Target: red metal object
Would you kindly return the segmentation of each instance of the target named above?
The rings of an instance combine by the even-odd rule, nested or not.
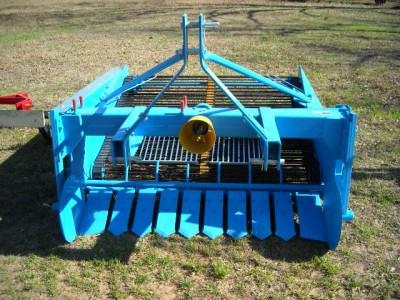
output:
[[[180,103],[181,112],[183,113],[185,109],[187,106],[187,97],[188,96],[184,95],[181,100]]]
[[[183,96],[184,106],[187,107],[188,99],[186,95]]]
[[[81,96],[79,96],[79,99],[80,107],[83,107],[83,97]]]
[[[32,101],[29,96],[27,92],[19,92],[17,93],[0,96],[0,104],[6,104],[10,105],[15,104],[17,110],[31,110],[32,106]]]
[[[72,99],[72,106],[73,110],[76,110],[76,100],[74,99]]]

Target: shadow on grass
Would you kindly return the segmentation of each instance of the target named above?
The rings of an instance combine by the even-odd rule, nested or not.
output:
[[[0,212],[1,216],[0,227],[0,254],[6,254],[25,255],[31,253],[44,253],[53,247],[59,245],[61,242],[57,228],[57,223],[56,216],[50,212],[50,208],[55,196],[55,190],[52,164],[49,144],[39,135],[37,135],[19,149],[10,157],[0,165]]]
[[[95,26],[108,26],[123,22],[128,23],[139,18],[153,19],[168,18],[173,15],[178,20],[180,15],[185,12],[196,14],[202,10],[210,21],[220,21],[220,18],[244,16],[251,22],[251,28],[247,26],[237,28],[235,31],[243,30],[245,35],[254,34],[254,31],[261,30],[265,30],[275,32],[275,30],[271,29],[271,24],[266,24],[257,19],[257,15],[261,13],[269,13],[278,14],[284,12],[292,12],[306,15],[311,18],[320,17],[309,12],[311,10],[316,11],[333,10],[344,11],[348,10],[360,11],[360,12],[373,10],[377,13],[384,14],[390,14],[386,11],[390,8],[384,10],[370,3],[366,3],[362,6],[338,6],[316,3],[304,5],[307,0],[288,0],[294,4],[289,5],[281,4],[269,4],[229,3],[229,10],[225,4],[217,4],[206,6],[200,11],[198,11],[198,6],[190,4],[175,6],[162,5],[157,9],[153,5],[140,7],[140,9],[133,9],[129,3],[115,7],[98,3],[94,6],[92,2],[85,1],[75,4],[79,7],[84,9],[53,11],[44,13],[41,11],[31,10],[26,12],[29,20],[40,20],[41,24],[41,28],[52,27],[55,25],[59,28],[82,29],[82,27]],[[162,28],[156,27],[150,25],[145,27],[142,31],[149,32],[176,32],[177,28],[177,24],[163,22]],[[19,23],[21,13],[15,12],[0,14],[0,24],[11,25]],[[284,28],[277,30],[276,34],[289,34],[293,32]],[[10,10],[21,8],[17,5],[15,6],[11,5],[6,8]],[[395,6],[391,9],[395,10],[399,8]],[[330,30],[328,29],[317,29],[320,30]]]
[[[127,233],[116,237],[107,232],[100,235],[96,238],[96,243],[93,247],[87,248],[76,248],[58,247],[50,253],[64,259],[79,261],[86,261],[98,259],[103,260],[117,260],[123,263],[128,263],[130,258],[134,253],[138,239],[138,238],[131,234]],[[60,237],[61,239],[61,232]]]
[[[71,247],[66,247],[60,231],[57,216],[51,208],[52,204],[56,199],[51,148],[41,135],[37,135],[16,151],[13,155],[0,165],[0,255],[11,255],[24,256],[33,254],[45,257],[51,255],[55,255],[61,258],[75,260],[106,259],[117,259],[121,261],[127,261],[136,245],[136,238],[131,235],[124,235],[120,237],[113,237],[109,234],[103,234],[96,241],[96,245],[91,248],[75,249]]]
[[[395,168],[397,167],[389,168],[391,167],[387,168],[382,168],[378,169],[372,168],[357,168],[353,169],[353,180],[365,180],[372,179],[391,180],[395,180],[396,184],[400,186],[400,168]]]
[[[96,244],[87,248],[84,244],[80,249],[68,246],[63,239],[59,227],[57,216],[51,209],[51,204],[56,200],[53,169],[50,145],[39,135],[37,135],[16,151],[13,155],[0,165],[0,255],[11,255],[24,256],[33,254],[45,257],[52,255],[69,260],[116,259],[122,262],[128,262],[130,257],[135,251],[137,238],[131,234],[125,234],[119,237],[115,237],[108,233],[103,234],[96,238]],[[324,243],[303,240],[298,237],[286,242],[275,237],[271,237],[264,241],[249,239],[251,247],[265,257],[271,259],[289,261],[301,261],[308,260],[315,256],[321,256],[329,250]],[[399,177],[399,169],[386,170],[355,169],[354,174],[355,179],[361,180],[375,176],[391,179]],[[228,246],[236,241],[224,238],[224,243]],[[382,172],[387,175],[382,176]]]
[[[329,251],[327,244],[320,242],[308,240],[304,240],[298,237],[296,237],[288,241],[284,241],[274,236],[262,241],[252,238],[250,242],[253,249],[258,252],[264,257],[269,259],[282,261],[293,262],[298,262],[311,260],[314,256],[321,256]]]

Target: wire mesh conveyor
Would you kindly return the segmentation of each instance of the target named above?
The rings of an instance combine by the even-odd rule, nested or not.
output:
[[[254,162],[251,175],[253,183],[272,182],[279,183],[279,173],[275,167],[266,172],[262,172],[261,166],[257,164],[259,157],[259,139],[233,138],[218,138],[219,142],[207,156],[205,160],[209,168],[208,172],[200,172],[200,155],[190,153],[182,148],[175,137],[164,137],[146,136],[143,141],[130,165],[129,180],[155,180],[155,162],[160,160],[160,180],[185,181],[185,169],[187,163],[191,164],[190,169],[190,181],[205,181],[216,182],[216,167],[221,161],[221,182],[249,182],[248,165],[249,160]],[[312,143],[308,140],[282,140],[282,157],[285,161],[282,168],[283,182],[290,183],[316,184],[320,182],[319,166],[315,157]],[[124,164],[120,161],[113,165],[111,161],[111,137],[107,137],[93,169],[93,178],[98,179],[123,179]],[[233,153],[233,149],[229,150],[226,143],[226,152],[224,152],[222,142],[227,140],[235,147],[248,149],[242,153],[237,150],[236,154],[230,158],[228,152]],[[220,149],[218,154],[215,148]]]
[[[217,165],[221,162],[221,182],[249,182],[248,163],[252,163],[251,179],[254,183],[271,182],[279,182],[279,173],[277,169],[272,167],[268,172],[262,172],[260,165],[262,161],[262,153],[259,139],[253,138],[217,137],[216,142],[211,151],[206,155],[200,155],[189,152],[182,148],[177,137],[145,136],[130,164],[129,180],[155,180],[155,165],[156,161],[160,162],[159,180],[165,180],[184,181],[186,164],[191,164],[189,175],[191,181],[206,181],[215,182],[217,178]],[[230,101],[206,76],[184,76],[178,78],[175,85],[170,87],[156,105],[163,106],[179,106],[179,101],[183,96],[187,96],[189,105],[194,106],[202,101],[218,107],[229,107]],[[312,143],[308,140],[284,140],[282,147],[282,157],[285,161],[282,172],[284,183],[319,183],[319,171],[318,164],[315,158]],[[287,108],[295,105],[291,97],[241,76],[222,76],[222,78],[238,96],[247,107],[271,106],[277,108]],[[124,166],[122,162],[117,162],[113,165],[111,161],[111,137],[107,137],[93,167],[93,179],[123,179]],[[121,107],[143,105],[148,105],[161,88],[168,80],[170,76],[158,76],[151,85],[146,84],[142,87],[128,91],[122,95],[116,106]],[[298,77],[282,78],[295,84],[299,82]],[[133,80],[130,75],[125,81]]]
[[[179,102],[183,96],[187,96],[189,106],[193,106],[201,102],[207,103],[215,107],[234,107],[231,102],[219,88],[207,76],[181,76],[176,79],[175,83],[168,89],[156,104],[156,106],[161,106],[170,107],[179,106]],[[220,76],[230,89],[240,100],[245,107],[253,107],[268,106],[274,108],[285,108],[294,107],[295,103],[292,99],[292,97],[261,84],[243,76]],[[168,81],[172,77],[168,76],[159,76],[152,81],[136,89],[133,89],[123,94],[117,104],[118,107],[143,105],[148,105],[154,97],[158,94],[160,90]],[[299,85],[299,81],[297,77],[280,77],[280,79],[290,82],[294,85]],[[132,76],[128,76],[125,80],[126,83],[132,80]]]

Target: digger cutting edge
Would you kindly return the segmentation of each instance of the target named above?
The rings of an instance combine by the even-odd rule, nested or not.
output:
[[[295,237],[325,242],[332,250],[336,247],[340,238],[342,222],[352,220],[354,216],[348,205],[356,127],[356,116],[346,104],[327,109],[322,106],[301,66],[296,77],[263,76],[205,49],[205,29],[218,27],[219,23],[206,21],[201,13],[196,21],[188,21],[187,16],[182,16],[182,46],[174,55],[142,74],[128,75],[128,66],[113,68],[50,112],[50,119],[58,201],[56,207],[65,241],[72,242],[79,235],[99,234],[106,230],[117,236],[128,231],[140,237],[153,232],[165,237],[177,233],[189,238],[201,233],[213,239],[224,234],[236,239],[249,235],[264,240],[273,234],[285,240]],[[182,76],[190,56],[198,56],[203,76]],[[234,71],[235,76],[217,76],[210,67],[210,62]],[[198,48],[188,48],[188,34],[193,31],[198,33]],[[157,74],[178,63],[182,65],[174,76],[162,76]]]

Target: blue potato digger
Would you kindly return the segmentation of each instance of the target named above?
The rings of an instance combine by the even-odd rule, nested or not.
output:
[[[207,50],[205,43],[205,29],[217,27],[219,23],[207,21],[201,13],[196,21],[189,21],[186,15],[181,16],[182,47],[172,56],[142,74],[128,76],[128,67],[124,66],[111,69],[50,112],[50,117],[58,201],[56,207],[65,241],[72,242],[80,235],[99,234],[106,230],[115,235],[130,232],[140,237],[153,232],[163,237],[177,233],[188,238],[201,233],[213,239],[225,234],[235,239],[250,235],[264,240],[273,234],[286,241],[298,235],[302,238],[325,242],[332,250],[338,245],[343,221],[351,221],[354,216],[348,205],[356,129],[356,116],[346,104],[328,108],[322,106],[303,69],[299,67],[297,76],[285,76],[261,75]],[[203,74],[198,76],[181,75],[187,65],[189,56],[197,56]],[[217,76],[210,67],[209,62],[233,71],[234,76]],[[188,48],[188,32],[198,32],[198,48]],[[179,62],[181,66],[173,77],[158,74]]]

